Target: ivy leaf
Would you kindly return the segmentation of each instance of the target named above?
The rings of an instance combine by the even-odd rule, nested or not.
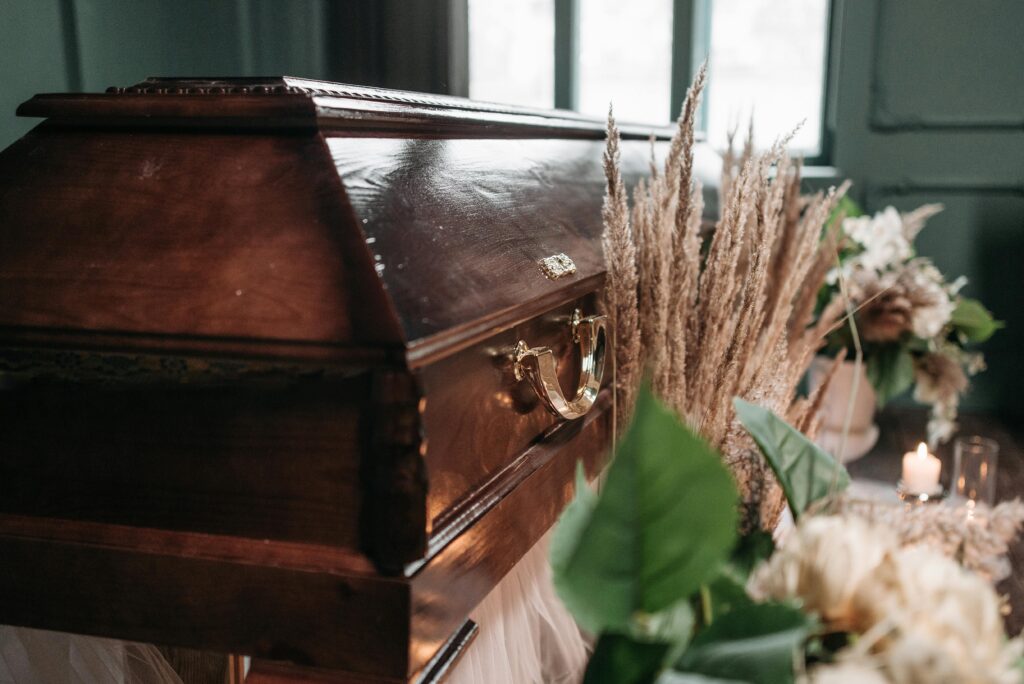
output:
[[[914,382],[914,374],[913,357],[903,345],[895,344],[880,346],[868,358],[866,367],[867,377],[875,390],[879,408],[883,407],[892,399],[909,389]]]
[[[601,492],[592,504],[588,500],[591,494],[579,495],[563,515],[552,539],[551,562],[557,593],[579,622],[590,632],[614,631],[627,634],[637,613],[655,614],[691,596],[725,561],[736,539],[737,495],[732,478],[716,453],[706,443],[682,425],[671,411],[659,403],[645,386],[640,395],[632,425],[617,450]]]
[[[794,607],[777,603],[763,603],[738,608],[722,616],[695,637],[690,646],[675,666],[675,670],[728,680],[736,680],[753,684],[784,684],[794,682],[794,662],[813,624],[810,618]]]
[[[583,684],[649,684],[664,666],[664,660],[668,645],[661,643],[650,643],[636,640],[624,635],[612,633],[604,633],[599,638],[584,675]]]
[[[737,416],[758,445],[776,476],[784,492],[795,520],[799,518],[809,505],[833,492],[833,487],[839,491],[849,485],[849,477],[844,467],[805,436],[767,409],[745,401],[737,397],[733,401]]]
[[[995,332],[1005,326],[1004,322],[995,320],[990,312],[976,299],[961,298],[952,314],[951,322],[969,341],[978,343],[987,341]]]

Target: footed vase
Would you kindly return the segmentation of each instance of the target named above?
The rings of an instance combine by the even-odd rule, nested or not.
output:
[[[844,361],[827,389],[820,409],[821,423],[815,442],[844,464],[857,459],[868,453],[877,441],[880,432],[874,420],[877,402],[875,392],[866,375],[866,365],[862,363],[858,374],[854,361]],[[818,355],[812,363],[808,375],[809,389],[812,393],[822,382],[833,362],[832,358]],[[849,427],[844,444],[842,431],[849,412]]]

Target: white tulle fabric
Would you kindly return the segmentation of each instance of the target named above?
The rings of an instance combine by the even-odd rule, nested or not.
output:
[[[470,616],[480,626],[478,635],[449,680],[450,684],[574,684],[581,680],[587,660],[589,647],[572,618],[555,594],[547,556],[550,533],[538,542],[488,595]]]
[[[181,680],[154,646],[101,638],[7,626],[0,626],[0,684],[182,684]]]

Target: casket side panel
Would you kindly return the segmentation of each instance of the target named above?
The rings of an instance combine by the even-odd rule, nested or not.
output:
[[[34,333],[117,334],[175,342],[192,348],[230,342],[332,346],[400,343],[400,335],[374,277],[368,255],[340,198],[340,187],[318,133],[285,131],[236,133],[212,130],[90,128],[43,124],[0,155],[0,332],[8,336]]]

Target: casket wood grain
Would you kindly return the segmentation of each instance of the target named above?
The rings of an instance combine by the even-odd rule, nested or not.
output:
[[[568,321],[575,310],[596,314],[604,279],[601,234],[603,122],[568,113],[480,105],[471,101],[288,79],[155,80],[102,95],[37,95],[18,111],[48,119],[0,156],[0,622],[255,655],[254,682],[329,676],[322,681],[437,681],[471,640],[468,613],[554,522],[569,497],[576,460],[596,474],[610,442],[611,408],[607,388],[585,418],[566,423],[547,411],[526,383],[514,380],[511,354],[518,340],[553,348],[565,391],[577,384],[580,364]],[[646,170],[652,132],[660,155],[666,131],[624,127],[624,165],[630,177]],[[538,262],[561,252],[573,259],[574,274],[547,278]]]

